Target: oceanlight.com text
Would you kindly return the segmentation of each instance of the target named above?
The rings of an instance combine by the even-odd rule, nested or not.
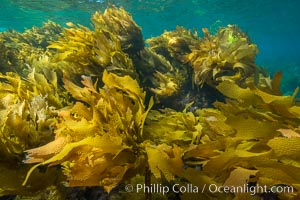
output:
[[[247,184],[245,184],[241,186],[218,186],[215,184],[210,184],[208,187],[208,191],[211,193],[249,193],[252,195],[254,195],[260,193],[293,193],[293,190],[294,188],[290,186],[272,186],[269,188],[268,186],[264,185],[262,186],[258,184],[254,186],[250,186]]]

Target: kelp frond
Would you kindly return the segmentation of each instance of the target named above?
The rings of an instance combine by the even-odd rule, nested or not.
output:
[[[229,25],[228,27],[220,28],[216,35],[211,35],[205,27],[203,30],[204,36],[197,44],[192,47],[192,52],[184,57],[184,61],[190,63],[194,71],[194,82],[201,87],[204,83],[214,86],[218,83],[227,80],[241,84],[248,77],[252,76],[255,72],[257,67],[254,63],[254,58],[258,51],[257,46],[251,43],[249,39],[237,26]]]
[[[134,54],[138,52],[144,48],[144,43],[142,35],[141,29],[133,20],[130,14],[122,8],[118,8],[112,4],[110,7],[106,9],[104,13],[97,12],[93,15],[91,19],[95,26],[95,29],[100,29],[111,33],[117,37],[121,45],[122,51],[123,51],[129,54]]]
[[[128,170],[136,168],[142,152],[136,152],[138,145],[142,142],[143,124],[147,115],[148,110],[144,107],[145,94],[139,87],[138,83],[128,76],[122,77],[104,71],[102,80],[105,84],[104,87],[98,90],[88,77],[83,77],[82,84],[85,86],[82,88],[65,79],[64,81],[65,87],[78,102],[73,106],[68,109],[63,109],[59,114],[60,119],[56,126],[56,136],[54,141],[42,147],[34,149],[28,150],[29,157],[24,161],[27,163],[41,162],[30,170],[28,176],[32,173],[34,169],[41,165],[62,165],[64,173],[67,175],[69,186],[93,186],[101,184],[108,192],[123,180],[123,177]],[[85,102],[87,106],[81,103],[79,102]]]
[[[93,31],[88,28],[81,25],[76,26],[71,23],[67,23],[71,28],[64,28],[63,36],[57,41],[48,46],[49,49],[55,49],[58,51],[54,55],[53,61],[57,62],[62,61],[69,63],[69,65],[60,65],[58,62],[58,67],[68,76],[75,74],[79,75],[82,74],[87,74],[100,77],[105,69],[120,75],[130,75],[134,78],[136,76],[131,59],[122,51],[119,39],[117,37],[113,32],[110,32],[105,29],[96,27],[94,31]]]
[[[37,73],[34,70],[28,75],[27,80],[23,80],[19,75],[12,73],[0,74],[1,82],[0,81],[1,89],[0,93],[1,111],[1,145],[8,147],[7,154],[8,157],[20,156],[25,149],[47,142],[52,138],[50,126],[55,122],[55,115],[56,117],[55,109],[62,108],[65,103],[63,97],[63,93],[57,86],[56,80],[54,71],[52,80],[47,79],[43,74]]]
[[[0,32],[0,48],[1,52],[0,57],[1,72],[5,72],[12,71],[24,74],[26,76],[28,72],[28,66],[31,66],[32,62],[38,58],[45,53],[44,51],[51,41],[56,41],[62,31],[62,27],[54,22],[49,21],[44,23],[42,27],[34,27],[31,29],[24,30],[26,31],[22,33],[13,30],[5,32]]]

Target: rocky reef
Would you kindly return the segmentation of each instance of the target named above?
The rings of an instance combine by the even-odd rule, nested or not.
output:
[[[280,89],[281,73],[277,73],[271,78],[266,71],[255,64],[255,57],[259,49],[237,25],[221,26],[215,35],[206,28],[202,28],[203,36],[179,26],[174,31],[166,31],[160,36],[144,40],[141,29],[124,9],[111,5],[102,13],[97,11],[91,18],[92,28],[67,22],[67,29],[49,20],[41,27],[34,27],[22,33],[11,31],[0,33],[0,170],[0,195],[12,199],[194,199],[260,199],[272,196],[278,199],[300,199],[300,106],[296,96],[299,88],[290,96],[283,96]],[[164,194],[160,192],[137,192],[137,184],[148,186],[158,185],[173,189]],[[239,187],[254,188],[263,185],[265,190],[241,192],[233,190]],[[213,192],[206,186],[229,188],[229,192]],[[133,192],[125,191],[129,183]],[[181,187],[187,188],[191,192],[181,191]]]

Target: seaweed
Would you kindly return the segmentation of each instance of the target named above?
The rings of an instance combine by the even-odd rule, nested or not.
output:
[[[134,54],[138,52],[144,48],[144,43],[142,34],[141,29],[133,20],[130,14],[122,8],[118,8],[114,5],[110,5],[110,7],[106,9],[104,13],[96,12],[92,17],[92,21],[97,29],[98,28],[110,32],[117,37],[120,43],[122,50],[126,53],[130,54]]]
[[[298,198],[298,187],[299,177],[294,175],[299,169],[299,160],[297,146],[299,115],[293,111],[300,108],[294,103],[294,96],[276,96],[262,91],[254,87],[242,88],[231,82],[222,82],[217,88],[228,97],[226,103],[217,102],[215,105],[219,110],[217,113],[215,109],[207,109],[199,110],[198,112],[202,119],[205,136],[201,138],[202,145],[196,146],[185,153],[184,159],[188,161],[189,166],[198,166],[201,164],[202,169],[201,173],[205,173],[220,185],[230,186],[247,184],[264,185],[269,189],[273,186],[283,184],[294,188],[293,192],[276,194],[282,199],[290,198],[294,199]],[[250,194],[237,193],[235,198],[242,198],[251,199]],[[289,150],[286,148],[289,144]]]
[[[120,75],[131,75],[132,77],[136,77],[136,73],[131,60],[127,54],[123,50],[123,48],[130,48],[122,46],[122,42],[126,42],[123,37],[127,37],[124,35],[120,39],[116,33],[120,32],[123,33],[127,31],[120,28],[124,26],[120,23],[126,23],[121,20],[128,20],[128,24],[132,18],[125,14],[123,9],[109,8],[115,10],[103,14],[95,13],[92,18],[95,27],[93,31],[88,28],[81,25],[77,26],[70,22],[66,24],[71,28],[65,28],[63,32],[63,36],[59,38],[59,40],[51,43],[47,48],[50,49],[56,49],[56,52],[51,57],[51,61],[56,63],[56,68],[61,71],[64,71],[66,76],[72,76],[77,75],[79,78],[83,74],[91,75],[101,77],[104,70],[114,72]],[[118,26],[110,27],[110,29],[106,27],[112,22],[102,22],[101,20],[106,19],[110,20],[116,20],[115,24],[120,25]],[[128,18],[115,18],[116,13],[122,16],[124,15]],[[139,30],[137,26],[137,30]]]
[[[1,144],[7,148],[7,153],[11,156],[22,155],[24,150],[31,146],[38,145],[49,140],[51,137],[51,131],[49,128],[55,121],[55,110],[64,106],[63,97],[63,93],[54,85],[48,82],[44,75],[33,71],[28,75],[28,79],[24,81],[16,73],[7,73],[6,75],[0,74],[0,78],[6,80],[1,83],[1,130],[2,140]],[[43,139],[44,137],[49,139]]]
[[[227,25],[229,27],[219,28],[218,32],[215,36],[210,34],[207,28],[202,29],[204,36],[197,44],[192,47],[192,52],[183,58],[184,62],[189,62],[194,70],[194,82],[201,87],[205,83],[213,87],[217,85],[220,82],[228,80],[241,84],[245,81],[245,79],[252,76],[259,68],[254,63],[255,55],[257,54],[258,50],[256,45],[251,43],[247,35],[243,33],[239,27],[231,25]]]
[[[300,106],[297,97],[298,87],[291,96],[283,95],[280,89],[282,73],[276,73],[272,79],[265,71],[255,64],[255,56],[258,51],[257,46],[250,41],[249,37],[236,26],[221,27],[215,35],[210,34],[206,28],[202,29],[204,36],[200,38],[197,33],[178,26],[175,31],[166,31],[161,36],[145,40],[150,45],[145,47],[140,28],[124,9],[112,5],[103,13],[97,12],[92,16],[93,30],[79,24],[67,23],[69,27],[64,29],[52,22],[46,23],[44,28],[34,28],[23,33],[12,31],[0,34],[1,42],[0,107],[0,156],[0,167],[1,173],[0,195],[17,195],[21,198],[30,198],[67,199],[68,191],[99,190],[109,197],[141,199],[169,199],[173,198],[188,199],[202,198],[207,199],[261,199],[275,187],[287,186],[293,191],[273,194],[280,199],[299,199],[299,168]],[[128,184],[162,184],[170,187],[175,184],[179,186],[190,184],[198,187],[211,184],[230,187],[265,185],[267,191],[259,191],[254,195],[250,192],[211,193],[207,190],[190,193],[169,193],[165,195],[148,192],[137,194],[123,193],[123,185]]]
[[[53,165],[62,164],[64,173],[68,176],[68,186],[89,186],[101,185],[109,192],[113,188],[122,180],[125,173],[131,168],[137,167],[135,161],[140,159],[139,156],[134,154],[143,136],[142,133],[143,124],[147,113],[144,106],[144,101],[145,95],[134,80],[127,76],[123,77],[119,77],[113,74],[110,74],[105,71],[102,79],[105,85],[99,92],[97,90],[89,77],[84,77],[82,81],[85,87],[81,88],[75,85],[67,79],[64,79],[65,87],[77,101],[69,110],[65,109],[58,114],[61,119],[57,124],[56,137],[54,141],[44,146],[35,149],[27,150],[29,157],[25,162],[29,163],[42,162],[30,170],[29,175],[31,174],[32,170],[41,165]],[[88,103],[89,107],[79,102]],[[85,166],[83,171],[82,166]]]
[[[27,29],[24,33],[20,33],[16,31],[12,30],[5,32],[1,32],[0,37],[0,47],[1,51],[0,58],[1,72],[8,72],[13,71],[24,75],[25,77],[30,71],[28,68],[32,67],[32,62],[39,59],[43,55],[48,53],[44,51],[51,41],[56,41],[58,38],[62,30],[61,26],[51,21],[47,21],[49,22],[44,23],[42,27],[34,27],[31,29]]]

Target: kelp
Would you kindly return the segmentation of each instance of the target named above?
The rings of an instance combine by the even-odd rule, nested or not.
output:
[[[30,165],[18,164],[5,163],[1,161],[0,169],[1,171],[0,177],[1,181],[0,186],[0,194],[2,198],[8,198],[3,195],[13,195],[11,194],[18,195],[15,199],[64,199],[64,193],[62,190],[63,187],[61,183],[64,179],[64,178],[61,172],[53,168],[49,169],[45,172],[36,170],[32,175],[32,179],[28,183],[27,187],[22,186],[22,183],[27,172],[31,167]]]
[[[297,97],[298,87],[292,96],[283,96],[280,90],[281,73],[276,73],[273,78],[254,64],[257,46],[236,26],[221,27],[215,36],[203,28],[204,37],[199,37],[196,33],[180,27],[173,31],[166,31],[161,36],[147,40],[149,46],[144,46],[140,29],[124,9],[111,6],[102,14],[98,12],[92,16],[93,29],[68,23],[69,28],[62,29],[59,39],[54,25],[53,30],[44,34],[37,31],[36,35],[23,40],[24,33],[15,33],[10,42],[2,43],[2,47],[7,50],[16,49],[23,45],[33,50],[38,45],[39,52],[23,62],[16,60],[17,56],[26,57],[17,51],[12,54],[3,53],[1,62],[14,63],[9,67],[5,64],[0,75],[0,156],[0,167],[1,173],[0,195],[17,195],[21,198],[40,198],[67,199],[66,191],[73,187],[79,191],[89,187],[100,186],[112,197],[139,199],[171,199],[175,198],[188,199],[259,199],[274,193],[271,188],[284,186],[289,187],[290,192],[279,192],[274,195],[280,199],[299,199],[299,167],[300,109]],[[181,192],[177,194],[170,192],[165,195],[146,192],[146,194],[124,193],[122,187],[128,183],[134,186],[138,183],[147,185],[156,184],[172,187],[175,183],[179,186],[193,185],[198,187],[198,193]],[[249,192],[211,193],[208,188],[200,189],[211,184],[218,186],[239,187],[264,186],[268,191],[258,191],[254,196]],[[47,40],[42,39],[48,34],[54,37]],[[13,43],[23,41],[19,44]]]
[[[56,49],[57,51],[53,56],[52,62],[57,62],[58,69],[64,72],[66,76],[86,74],[101,77],[104,70],[114,72],[120,75],[130,75],[134,78],[136,76],[131,59],[128,56],[121,48],[121,40],[112,30],[108,30],[107,28],[100,25],[98,21],[104,17],[113,17],[113,13],[109,11],[109,14],[100,14],[97,12],[92,17],[95,27],[94,31],[84,26],[80,25],[76,26],[72,22],[66,24],[71,28],[65,28],[63,32],[63,36],[57,41],[51,43],[47,48],[50,49]],[[122,9],[115,9],[115,11],[125,14]]]
[[[191,47],[192,52],[184,57],[182,61],[191,63],[194,73],[194,82],[201,87],[205,83],[214,87],[220,82],[227,80],[229,80],[240,84],[244,82],[246,78],[253,76],[256,71],[259,71],[258,67],[254,64],[255,55],[257,54],[258,50],[256,45],[251,43],[247,35],[241,31],[239,27],[231,25],[228,25],[228,27],[220,28],[216,35],[211,35],[207,29],[203,28],[204,37],[199,40],[198,44]]]
[[[187,85],[188,85],[191,78],[191,71],[190,67],[182,63],[181,60],[183,56],[191,52],[189,46],[195,43],[198,39],[197,34],[190,31],[182,27],[177,26],[175,31],[166,31],[160,36],[147,39],[146,41],[149,45],[149,48],[141,52],[141,57],[146,61],[142,62],[139,62],[138,65],[141,69],[143,71],[142,76],[148,73],[151,68],[152,70],[152,76],[156,77],[157,71],[160,73],[167,74],[169,80],[175,80],[176,85],[176,89],[172,93],[160,94],[157,90],[151,91],[160,96],[160,98],[164,98],[166,96],[172,96],[177,95],[182,92]],[[155,79],[150,81],[156,88],[161,87],[157,84],[161,80],[155,81]],[[160,64],[157,60],[162,60],[164,64]],[[170,81],[169,84],[173,84]]]
[[[151,49],[155,51],[155,52],[164,56],[169,60],[173,62],[172,58],[175,59],[179,60],[183,59],[183,56],[187,54],[191,53],[190,45],[191,46],[195,45],[197,44],[199,39],[198,36],[197,32],[193,33],[192,31],[188,30],[183,27],[177,25],[176,30],[172,31],[166,31],[160,36],[147,39],[146,41],[149,45]]]
[[[22,181],[18,181],[24,178],[30,167],[29,165],[25,166],[22,162],[25,150],[45,144],[53,140],[53,126],[56,122],[56,110],[66,105],[67,96],[61,90],[58,86],[55,72],[48,72],[53,76],[47,76],[41,73],[38,73],[34,70],[27,75],[26,79],[21,77],[17,74],[9,71],[5,74],[0,74],[0,88],[0,113],[1,117],[0,124],[1,129],[0,134],[0,150],[1,186],[0,195],[10,194],[31,195],[36,194],[41,190],[44,190],[48,187],[58,184],[59,186],[62,177],[60,172],[55,170],[50,170],[45,174],[38,171],[34,173],[32,181],[29,188],[22,186]],[[36,180],[42,178],[48,178],[41,186]]]
[[[139,55],[133,57],[133,62],[136,67],[137,65],[137,72],[141,80],[143,80],[141,84],[150,90],[147,91],[152,93],[156,96],[157,102],[164,99],[175,96],[182,91],[186,81],[183,74],[186,74],[186,71],[181,71],[177,69],[163,56],[154,52],[154,51],[148,48],[145,48],[139,52]]]
[[[111,33],[117,37],[121,45],[122,51],[129,54],[134,54],[138,52],[144,48],[144,43],[142,34],[141,29],[133,20],[130,14],[122,8],[118,8],[112,4],[110,7],[106,9],[104,13],[96,12],[92,17],[92,21],[96,28],[102,29]]]
[[[171,62],[173,66],[177,68],[178,71],[183,72],[184,76],[189,80],[193,79],[193,82],[201,88],[204,83],[214,88],[218,83],[226,80],[230,80],[241,85],[245,83],[248,78],[252,78],[263,74],[261,69],[254,64],[255,56],[258,52],[257,46],[251,42],[247,35],[241,31],[241,30],[238,26],[228,25],[228,27],[219,28],[217,35],[211,35],[206,27],[202,29],[204,37],[200,39],[196,31],[195,33],[178,26],[175,31],[166,31],[160,37],[151,38],[146,41],[150,44],[150,49],[163,56]],[[192,70],[188,69],[191,67]]]
[[[187,112],[186,110],[182,112],[177,112],[171,109],[165,109],[161,110],[151,110],[148,115],[145,122],[145,126],[144,130],[146,138],[157,143],[163,143],[171,145],[176,144],[179,146],[189,146],[189,144],[198,144],[201,137],[201,133],[202,127],[198,122],[198,117],[191,112]]]
[[[184,170],[176,175],[199,187],[208,184],[215,184],[219,186],[238,187],[245,185],[262,186],[266,185],[266,193],[271,190],[272,186],[278,187],[283,186],[289,187],[290,191],[277,194],[280,199],[299,199],[299,177],[294,175],[299,169],[299,152],[298,148],[299,136],[299,113],[291,112],[300,108],[295,101],[295,96],[282,96],[274,95],[278,89],[273,82],[274,91],[269,93],[263,91],[252,85],[247,88],[241,88],[235,83],[226,81],[221,83],[217,88],[227,97],[226,103],[219,102],[215,103],[216,108],[198,109],[195,114],[188,112],[178,112],[171,110],[151,111],[146,119],[145,132],[151,140],[171,145],[176,144],[182,148]],[[198,198],[202,197],[208,199],[241,199],[253,199],[250,191],[224,194],[211,194],[207,191],[203,194],[183,194],[182,199]],[[257,198],[264,195],[262,190],[256,193]],[[182,186],[187,182],[177,180]]]
[[[141,90],[136,82],[128,76],[120,77],[110,74],[105,71],[102,80],[105,84],[103,88],[98,91],[95,84],[91,81],[90,77],[83,77],[82,83],[84,88],[77,86],[68,80],[64,80],[65,87],[78,102],[69,109],[64,109],[58,114],[61,119],[57,124],[55,140],[47,145],[33,149],[27,151],[29,157],[24,162],[29,163],[42,162],[30,170],[28,176],[31,174],[34,169],[41,165],[62,165],[63,171],[67,176],[69,186],[84,186],[88,185],[92,186],[99,185],[103,186],[109,193],[116,185],[120,183],[128,170],[136,168],[143,157],[142,152],[138,151],[138,145],[142,142],[143,124],[148,112],[144,106],[145,93]],[[79,102],[85,102],[89,107]],[[77,153],[82,151],[82,154]]]
[[[46,48],[51,41],[56,41],[58,38],[62,30],[61,26],[51,21],[45,22],[41,28],[35,27],[26,30],[22,33],[17,32],[13,30],[8,30],[10,31],[0,33],[0,50],[1,48],[0,58],[1,72],[13,71],[27,75],[29,66],[31,66],[32,62],[37,59],[42,55],[43,55]]]
[[[54,84],[55,80],[48,80],[43,74],[37,73],[34,70],[28,75],[27,80],[23,80],[16,74],[11,72],[5,75],[1,74],[0,77],[3,81],[0,83],[1,85],[1,130],[2,140],[1,144],[7,148],[7,153],[11,156],[21,155],[25,149],[47,142],[52,138],[51,130],[49,129],[50,125],[54,123],[56,114],[55,110],[64,106],[63,94],[58,87]]]
[[[298,149],[297,151],[298,135],[299,114],[289,112],[292,108],[295,109],[299,107],[295,104],[293,96],[276,96],[262,91],[254,87],[244,89],[231,82],[223,82],[217,88],[229,98],[226,103],[217,102],[215,106],[221,110],[217,112],[213,109],[207,109],[199,110],[200,120],[203,127],[202,130],[205,134],[201,139],[201,145],[195,146],[186,152],[184,156],[184,160],[188,161],[189,165],[195,167],[200,166],[205,174],[212,178],[220,185],[243,185],[242,184],[266,185],[269,190],[273,186],[283,184],[294,188],[293,192],[280,193],[279,196],[283,199],[289,198],[294,199],[298,199],[299,181],[299,177],[287,172],[297,173],[299,164]],[[244,198],[251,199],[251,195],[241,194],[236,194],[236,198]],[[234,175],[239,169],[239,176]]]
[[[136,82],[128,76],[120,77],[104,71],[102,79],[105,85],[99,91],[95,88],[96,84],[92,82],[89,77],[83,77],[82,84],[85,86],[82,88],[64,79],[65,87],[78,102],[73,106],[58,113],[60,120],[56,125],[55,136],[55,140],[43,146],[33,149],[27,150],[28,158],[23,162],[28,163],[39,163],[30,170],[24,183],[25,185],[30,178],[31,173],[37,168],[43,165],[49,166],[61,165],[63,173],[67,176],[68,186],[91,186],[102,185],[108,193],[119,184],[133,177],[138,173],[145,175],[147,166],[153,174],[155,178],[159,179],[163,177],[170,181],[175,180],[176,176],[183,173],[181,166],[183,149],[176,145],[169,145],[149,140],[149,136],[146,131],[144,133],[144,123],[148,113],[153,103],[151,99],[147,110],[144,105],[145,95]],[[163,155],[162,160],[158,159],[160,155]],[[83,102],[90,106],[85,105],[79,102]]]

